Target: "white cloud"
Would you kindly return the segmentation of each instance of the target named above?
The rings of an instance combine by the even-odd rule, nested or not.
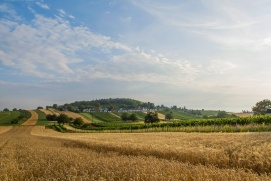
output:
[[[66,13],[63,9],[62,9],[57,10],[59,11],[59,15],[63,18],[68,17],[72,19],[74,19],[76,18],[72,15]]]
[[[42,8],[45,9],[50,9],[48,5],[46,4],[44,4],[40,2],[36,2],[36,6],[37,5]]]
[[[11,19],[10,18],[17,20],[19,20],[22,18],[18,16],[15,10],[11,8],[6,4],[0,4],[0,12],[8,14],[8,16],[3,16],[7,19]]]

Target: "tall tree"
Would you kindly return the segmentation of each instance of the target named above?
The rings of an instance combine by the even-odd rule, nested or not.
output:
[[[160,121],[158,117],[158,113],[156,112],[148,112],[146,116],[145,117],[145,121],[143,122],[148,123],[155,123]]]
[[[264,100],[257,102],[255,106],[253,107],[252,108],[253,113],[256,115],[265,115],[265,114],[267,110],[267,109],[271,109],[271,101],[267,99],[264,99]]]

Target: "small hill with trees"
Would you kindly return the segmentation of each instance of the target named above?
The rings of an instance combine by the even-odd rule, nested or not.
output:
[[[154,109],[155,107],[154,103],[147,102],[143,102],[136,100],[128,98],[118,98],[112,99],[114,98],[111,98],[107,99],[99,99],[88,101],[78,101],[71,103],[58,106],[55,103],[52,107],[59,110],[63,110],[65,109],[70,111],[74,111],[83,112],[84,109],[91,109],[95,110],[106,109],[109,111],[114,111],[121,109],[135,109],[141,107],[141,108]],[[47,108],[49,107],[51,106],[47,106]]]

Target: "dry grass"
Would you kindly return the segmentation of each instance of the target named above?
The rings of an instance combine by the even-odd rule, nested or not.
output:
[[[0,180],[102,180],[177,180],[250,180],[270,180],[271,177],[266,175],[259,175],[251,171],[229,166],[229,168],[219,168],[210,161],[210,165],[196,164],[164,156],[163,154],[159,155],[155,150],[159,150],[161,153],[170,154],[170,150],[178,150],[185,149],[185,151],[193,150],[186,154],[200,154],[199,156],[194,155],[196,160],[200,156],[206,158],[203,153],[207,154],[207,148],[217,150],[223,145],[227,149],[227,144],[220,141],[236,141],[247,135],[240,135],[229,134],[229,140],[225,134],[185,134],[181,133],[175,134],[166,133],[144,134],[63,134],[54,132],[51,130],[46,130],[41,126],[22,126],[13,128],[8,132],[0,135]],[[252,141],[262,141],[262,136],[252,135]],[[259,142],[258,145],[270,144],[266,140],[263,142]],[[207,139],[211,139],[210,145],[207,145]],[[34,136],[30,134],[32,129],[32,134],[41,136]],[[187,144],[187,148],[180,143]],[[216,144],[221,146],[212,148]]]
[[[46,115],[51,114],[53,114],[53,112],[49,110],[45,109],[38,109],[41,111]]]
[[[249,117],[253,115],[253,113],[233,113],[237,116],[242,117]]]
[[[27,110],[31,113],[31,117],[22,124],[22,126],[30,126],[33,125],[31,126],[36,125],[38,119],[38,115],[35,111],[31,110]]]
[[[10,130],[11,128],[12,130],[12,126],[0,126],[0,134],[4,133]]]
[[[58,116],[60,115],[59,111],[56,110],[52,108],[47,109],[52,112],[50,113],[53,114],[54,114]]]
[[[73,112],[67,111],[59,111],[59,113],[65,114],[74,119],[79,118],[79,117],[83,119],[82,120],[85,122],[83,123],[91,123],[91,121],[90,121],[81,115]]]

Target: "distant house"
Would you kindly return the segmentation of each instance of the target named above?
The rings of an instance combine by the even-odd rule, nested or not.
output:
[[[266,114],[266,115],[271,116],[271,109],[267,109]]]

